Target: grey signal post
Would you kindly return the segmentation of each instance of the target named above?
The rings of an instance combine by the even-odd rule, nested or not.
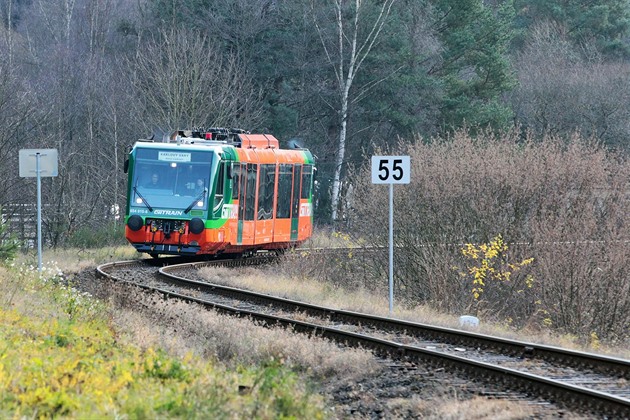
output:
[[[389,311],[391,316],[393,313],[393,217],[393,184],[409,184],[411,172],[410,169],[410,156],[372,156],[371,163],[371,178],[373,184],[389,184]]]
[[[19,177],[37,177],[37,233],[38,255],[38,270],[41,275],[42,269],[42,251],[41,228],[41,176],[54,177],[58,176],[58,154],[57,149],[21,149],[19,152]]]

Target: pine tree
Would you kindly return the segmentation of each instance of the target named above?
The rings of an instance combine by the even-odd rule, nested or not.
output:
[[[436,22],[438,37],[442,45],[441,61],[430,70],[430,74],[440,80],[445,93],[441,111],[441,122],[443,129],[450,130],[461,126],[503,128],[509,124],[512,116],[511,109],[500,101],[500,95],[513,87],[515,82],[508,59],[508,48],[513,35],[512,25],[514,14],[512,1],[505,1],[495,10],[487,6],[480,0],[438,0],[435,4]]]

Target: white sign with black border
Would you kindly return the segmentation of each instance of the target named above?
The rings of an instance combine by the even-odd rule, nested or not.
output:
[[[371,176],[373,184],[410,184],[410,156],[372,156]]]

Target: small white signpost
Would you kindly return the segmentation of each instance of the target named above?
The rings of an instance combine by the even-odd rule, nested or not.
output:
[[[37,233],[38,255],[38,270],[41,275],[42,267],[42,251],[41,228],[41,177],[53,177],[58,176],[58,154],[57,149],[21,149],[19,152],[19,177],[37,177]]]
[[[371,162],[371,176],[373,184],[389,184],[389,308],[390,316],[393,312],[393,184],[410,184],[410,156],[373,156]]]

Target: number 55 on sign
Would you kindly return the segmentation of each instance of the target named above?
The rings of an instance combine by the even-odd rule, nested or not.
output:
[[[374,184],[410,184],[410,156],[372,156],[371,175],[373,185]]]

